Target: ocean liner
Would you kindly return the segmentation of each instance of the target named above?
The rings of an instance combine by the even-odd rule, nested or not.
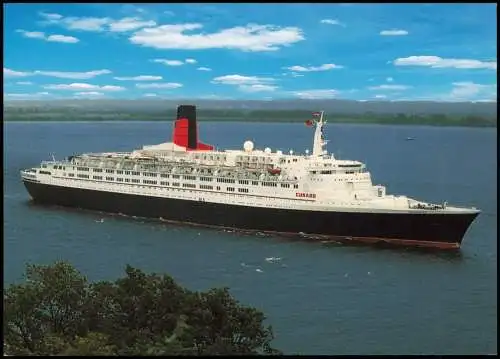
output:
[[[312,151],[301,154],[273,151],[269,148],[257,149],[252,141],[244,141],[242,149],[220,151],[199,141],[195,105],[180,105],[177,109],[172,142],[146,146],[131,152],[90,153],[74,155],[60,161],[42,161],[39,167],[22,170],[21,177],[28,192],[35,202],[108,212],[141,217],[152,217],[174,222],[262,232],[299,235],[309,238],[359,242],[383,243],[442,248],[459,248],[468,228],[481,211],[476,209],[429,203],[401,196],[387,194],[384,186],[372,184],[371,176],[363,162],[337,159],[325,149],[326,141],[323,131],[325,125],[324,112],[315,112],[306,125],[314,128]]]

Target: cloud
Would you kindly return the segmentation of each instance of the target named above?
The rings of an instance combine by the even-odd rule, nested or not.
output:
[[[387,98],[387,96],[382,94],[378,94],[373,97],[375,98],[383,99]]]
[[[179,83],[152,83],[148,84],[136,84],[136,87],[139,88],[145,89],[149,88],[166,89],[174,89],[178,88],[183,87],[183,85]]]
[[[183,49],[187,50],[223,48],[228,49],[235,49],[245,51],[276,51],[282,46],[288,46],[298,41],[305,40],[301,29],[296,27],[286,27],[282,28],[277,26],[249,24],[245,26],[240,26],[226,29],[213,33],[196,33],[186,34],[185,32],[190,31],[199,30],[204,26],[196,23],[185,23],[187,24],[164,25],[153,28],[148,28],[142,29],[133,34],[129,39],[131,43],[146,47],[150,47],[158,49]]]
[[[107,17],[64,17],[58,14],[53,14],[39,13],[46,20],[41,23],[51,25],[57,25],[65,27],[66,29],[73,30],[100,32],[106,31],[115,32],[124,32],[137,30],[141,28],[155,26],[157,25],[155,21],[151,20],[145,20],[139,17],[126,17],[119,19],[114,19]]]
[[[187,60],[186,58],[185,63],[190,64],[195,64],[198,62],[194,59],[190,58],[188,59]]]
[[[127,17],[116,21],[109,23],[109,30],[113,32],[122,32],[135,30],[140,28],[147,27],[156,26],[156,22],[151,20],[147,21],[137,17]]]
[[[277,86],[260,84],[254,84],[250,85],[240,85],[239,88],[241,91],[248,92],[259,92],[274,91],[278,88]]]
[[[254,92],[275,91],[278,87],[272,84],[275,80],[271,78],[252,76],[246,76],[236,74],[232,75],[228,75],[216,77],[212,80],[212,83],[217,84],[231,85],[238,86],[239,91],[248,92]]]
[[[393,61],[394,65],[399,66],[422,66],[434,68],[445,68],[468,69],[497,69],[497,61],[484,62],[479,60],[469,59],[452,59],[454,58],[447,59],[436,56],[410,56],[405,58],[399,58]]]
[[[386,30],[380,31],[380,35],[385,36],[405,36],[409,34],[408,31],[399,29],[393,29],[391,30]]]
[[[377,91],[378,90],[406,90],[410,88],[411,88],[411,86],[401,85],[383,84],[383,85],[368,87],[369,90]]]
[[[59,35],[49,35],[46,41],[53,42],[72,43],[78,43],[79,41],[79,39],[71,36]]]
[[[340,92],[340,91],[333,89],[313,89],[315,90],[311,90],[293,91],[292,93],[293,95],[302,99],[328,99],[337,97]]]
[[[32,31],[34,32],[26,31],[21,29],[17,29],[16,32],[21,33],[24,37],[29,38],[41,39],[45,39],[45,35],[44,32]]]
[[[344,24],[339,21],[335,19],[322,19],[319,23],[333,25],[337,25],[345,27],[345,24]]]
[[[4,67],[3,69],[3,73],[4,77],[24,77],[32,75],[31,73],[27,72],[25,72],[15,71]]]
[[[207,67],[198,67],[197,70],[202,71],[212,71],[212,69]]]
[[[15,83],[18,85],[32,85],[34,84],[30,81],[20,81]]]
[[[34,71],[33,74],[67,79],[90,79],[100,75],[109,74],[112,72],[106,69],[98,70],[84,72],[70,72],[48,71]]]
[[[157,97],[158,95],[154,93],[147,93],[142,96],[146,97]]]
[[[154,59],[153,62],[157,63],[161,63],[167,66],[180,66],[184,65],[184,62],[179,60],[174,60],[158,59]]]
[[[260,84],[264,82],[271,82],[275,79],[270,78],[251,76],[244,76],[236,74],[234,75],[230,75],[220,76],[213,79],[211,83],[215,83],[231,85],[245,85]]]
[[[322,64],[324,65],[316,66],[317,67],[313,66],[308,67],[298,66],[285,67],[284,69],[287,69],[296,72],[310,72],[321,71],[325,71],[333,69],[341,69],[344,67],[343,66],[332,64]]]
[[[31,38],[40,39],[51,42],[73,43],[78,43],[80,40],[77,38],[71,36],[59,35],[52,35],[46,36],[44,32],[33,32],[27,31],[20,29],[19,29],[15,32],[21,33],[24,37]]]
[[[456,82],[452,83],[453,87],[448,97],[451,100],[467,101],[475,99],[480,96],[480,97],[487,98],[490,100],[497,97],[497,88],[496,84],[492,85],[487,85],[470,82]]]
[[[388,82],[393,82],[394,81],[392,77],[387,77],[386,80]]]
[[[58,20],[62,18],[63,16],[59,14],[53,13],[48,13],[40,12],[39,14],[43,17],[44,17],[49,20]]]
[[[112,92],[117,91],[122,91],[126,88],[119,86],[107,85],[103,86],[95,85],[84,83],[72,83],[70,84],[59,84],[47,85],[43,87],[46,89],[59,90],[82,91],[108,91]]]
[[[30,98],[37,98],[49,95],[51,95],[47,92],[39,92],[35,93],[4,93],[4,97],[13,98],[25,99]]]
[[[163,76],[157,76],[143,75],[139,75],[141,76],[127,77],[114,77],[115,80],[124,81],[155,81],[164,79],[161,77]]]
[[[78,96],[89,96],[93,97],[96,96],[100,96],[104,95],[104,93],[92,91],[88,92],[78,92],[73,95]]]

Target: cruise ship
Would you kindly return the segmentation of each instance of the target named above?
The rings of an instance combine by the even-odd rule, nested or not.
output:
[[[199,141],[195,105],[180,105],[177,109],[177,117],[174,121],[172,142],[150,145],[128,152],[87,153],[70,156],[63,160],[42,161],[39,167],[22,170],[21,177],[28,192],[35,202],[143,217],[156,218],[174,222],[256,232],[298,235],[306,238],[350,242],[384,243],[397,245],[431,247],[447,249],[459,248],[467,230],[479,213],[478,209],[430,203],[402,196],[388,194],[383,185],[373,185],[370,173],[361,161],[338,159],[327,151],[324,130],[326,122],[323,111],[314,113],[306,123],[313,133],[312,151],[303,153],[287,153],[267,147],[258,149],[251,140],[243,141],[242,149],[220,150]]]

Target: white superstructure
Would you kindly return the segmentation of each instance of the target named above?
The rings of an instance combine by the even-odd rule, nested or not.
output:
[[[333,154],[328,154],[323,133],[325,123],[323,111],[310,123],[315,125],[312,153],[296,154],[291,151],[287,154],[267,148],[259,149],[250,141],[245,141],[242,150],[189,150],[172,142],[149,146],[127,153],[91,153],[74,156],[62,161],[43,161],[40,167],[22,171],[22,179],[44,184],[121,193],[258,207],[268,207],[288,209],[354,212],[433,212],[452,213],[479,212],[476,210],[425,203],[402,196],[388,195],[384,186],[373,185],[370,174],[362,162],[336,159]]]

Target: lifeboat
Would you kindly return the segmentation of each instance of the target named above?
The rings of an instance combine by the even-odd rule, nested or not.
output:
[[[281,169],[279,168],[268,167],[268,169],[267,169],[269,173],[273,175],[277,175],[281,173]]]

